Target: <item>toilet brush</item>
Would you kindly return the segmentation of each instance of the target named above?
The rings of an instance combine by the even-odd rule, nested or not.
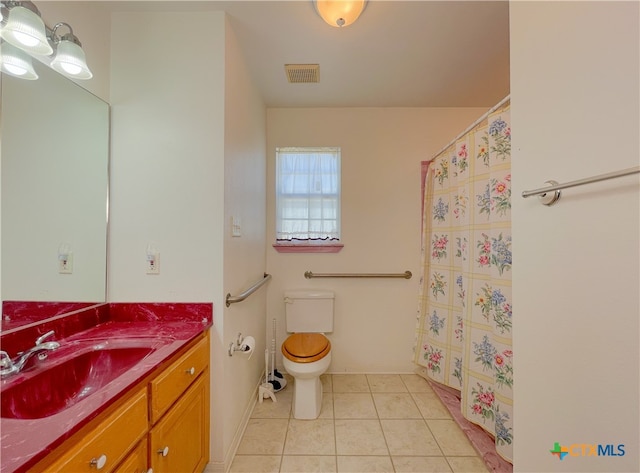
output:
[[[276,338],[276,319],[274,318],[272,322],[272,330],[273,336],[272,340],[271,353],[272,369],[269,377],[269,381],[273,386],[275,392],[283,390],[287,383],[285,377],[280,373],[279,373],[275,367],[275,360]]]
[[[269,381],[269,353],[268,349],[265,349],[265,379],[259,388],[258,399],[261,404],[264,398],[270,397],[273,402],[277,402],[274,392],[274,387]]]
[[[272,339],[272,346],[271,355],[272,365],[272,369],[269,373],[268,381],[272,386],[275,393],[283,389],[283,386],[280,379],[276,379],[274,375],[275,367],[275,341],[276,340]]]
[[[281,383],[283,388],[286,384],[286,380],[283,374],[280,373],[275,367],[275,354],[276,332],[276,319],[274,318],[272,322],[273,344],[273,371],[272,375]]]

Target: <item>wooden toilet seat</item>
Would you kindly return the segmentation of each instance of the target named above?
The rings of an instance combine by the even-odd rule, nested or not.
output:
[[[294,362],[301,363],[309,363],[317,361],[323,358],[330,352],[331,346],[330,342],[323,334],[317,333],[296,333],[289,336],[284,342],[281,349],[283,356]]]

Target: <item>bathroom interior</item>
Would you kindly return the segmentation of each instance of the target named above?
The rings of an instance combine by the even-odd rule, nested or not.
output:
[[[640,463],[640,199],[637,167],[640,155],[640,8],[638,2],[406,1],[370,0],[355,23],[337,29],[325,23],[310,1],[239,1],[35,1],[48,28],[62,21],[60,36],[71,29],[80,41],[93,77],[87,80],[65,78],[34,59],[39,79],[28,81],[2,73],[0,294],[3,302],[0,348],[13,358],[18,334],[28,331],[29,343],[61,320],[109,317],[139,323],[157,339],[183,336],[182,318],[200,331],[173,352],[171,360],[208,345],[199,380],[206,461],[197,471],[229,472],[254,410],[278,405],[269,397],[256,401],[265,374],[265,352],[276,339],[275,367],[286,373],[281,347],[287,337],[285,293],[332,294],[331,360],[322,381],[370,378],[426,379],[415,354],[420,347],[420,296],[423,286],[423,163],[435,158],[469,127],[508,99],[511,131],[511,229],[514,262],[509,283],[515,316],[512,329],[513,373],[509,466],[515,472],[634,472]],[[276,151],[279,147],[337,147],[341,148],[340,251],[285,251],[276,244]],[[542,198],[521,196],[528,190],[622,170],[635,169],[633,175],[562,190],[558,202],[542,206]],[[17,455],[11,435],[29,420],[5,418],[3,405],[0,472],[38,471],[6,460]],[[320,64],[319,84],[288,84],[284,65]],[[306,271],[318,274],[405,274],[412,277],[305,277]],[[255,340],[251,357],[231,349],[247,336]],[[613,446],[594,457],[575,445]],[[227,301],[259,283],[257,290],[236,304]],[[287,388],[274,396],[282,402],[296,385],[289,375]],[[568,458],[552,454],[556,444],[567,447]],[[18,382],[2,377],[2,392]],[[29,162],[9,159],[28,150]],[[8,95],[9,81],[24,91]],[[15,113],[25,126],[11,128]],[[94,421],[111,414],[108,407]]]

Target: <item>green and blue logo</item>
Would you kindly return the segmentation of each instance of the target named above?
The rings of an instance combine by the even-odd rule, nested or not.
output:
[[[620,444],[616,445],[612,444],[588,444],[576,443],[568,445],[569,446],[562,445],[558,442],[554,442],[554,448],[550,450],[551,454],[557,456],[560,460],[564,460],[566,456],[575,457],[605,456],[616,457],[620,457],[625,455],[625,444]]]

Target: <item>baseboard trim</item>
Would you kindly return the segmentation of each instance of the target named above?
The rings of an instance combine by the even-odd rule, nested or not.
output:
[[[262,382],[262,373],[250,397],[238,427],[235,433],[231,444],[225,456],[224,462],[222,465],[223,469],[215,471],[218,472],[224,473],[228,473],[249,421],[252,413],[257,401],[258,390]]]
[[[208,463],[207,465],[203,471],[203,473],[224,473],[225,471],[224,467],[224,463],[218,462]]]

